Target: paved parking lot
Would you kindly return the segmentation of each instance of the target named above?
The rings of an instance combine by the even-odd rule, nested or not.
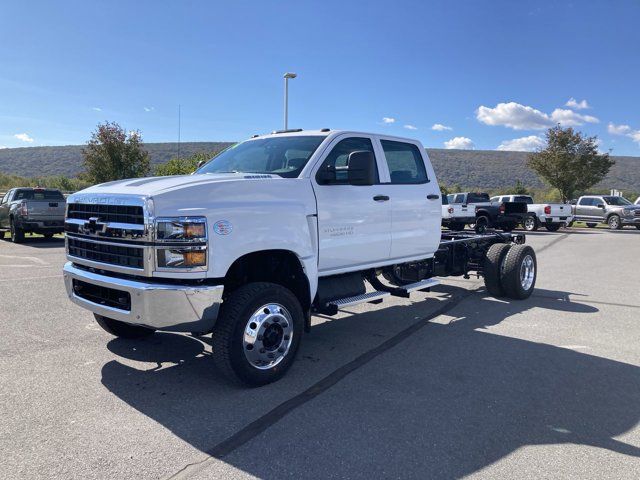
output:
[[[640,478],[640,231],[571,230],[554,233],[540,232],[528,235],[528,242],[537,249],[540,273],[535,294],[524,302],[507,302],[486,297],[480,280],[450,279],[429,294],[352,308],[335,318],[315,317],[313,332],[305,338],[296,364],[282,381],[257,390],[229,385],[213,368],[208,339],[164,333],[137,342],[115,339],[96,326],[90,313],[68,302],[62,282],[63,242],[37,239],[18,246],[0,240],[0,478],[9,478],[417,478]]]

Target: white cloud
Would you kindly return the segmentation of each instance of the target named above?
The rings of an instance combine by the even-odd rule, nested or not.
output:
[[[515,102],[509,102],[507,103],[498,103],[495,108],[481,106],[477,109],[476,114],[478,121],[493,126],[504,126],[518,130],[541,130],[553,126],[557,123],[567,126],[574,126],[581,125],[585,123],[598,123],[599,121],[596,117],[579,114],[571,110],[561,109],[555,109],[550,115],[543,112],[532,107],[519,104]]]
[[[101,112],[102,110],[102,108],[98,107],[92,107],[92,111],[93,110],[97,112]]]
[[[35,140],[26,133],[21,133],[19,134],[14,134],[14,137],[19,140],[27,143],[31,143]]]
[[[456,137],[444,142],[445,149],[474,149],[475,145],[471,139],[466,137]]]
[[[616,125],[612,123],[608,123],[608,131],[610,134],[617,135],[625,135],[631,132],[632,130],[630,126],[628,125],[620,124],[622,125]]]
[[[404,125],[404,128],[410,130],[417,130],[418,128],[413,125],[409,124]]]
[[[541,137],[534,135],[508,140],[503,141],[497,148],[497,150],[508,151],[532,151],[545,145],[544,141]]]
[[[5,145],[0,145],[0,149],[5,149],[9,147],[3,146]]]
[[[583,101],[578,102],[575,98],[571,97],[565,104],[567,107],[578,110],[585,109],[589,109],[590,107],[586,99],[581,100]]]
[[[452,127],[446,126],[442,124],[436,123],[431,128],[432,130],[437,131],[451,131],[452,129]]]
[[[382,120],[383,123],[386,124],[393,124],[395,122],[395,118],[389,117],[383,117]]]
[[[636,130],[632,129],[629,125],[616,125],[612,123],[609,123],[608,128],[608,133],[615,135],[622,135],[631,138],[632,140],[640,145],[640,129]]]
[[[579,114],[571,110],[563,109],[556,109],[551,113],[551,118],[554,123],[559,123],[565,127],[574,126],[579,126],[585,123],[599,123],[599,119],[595,117],[589,115],[585,115]]]
[[[156,109],[152,106],[150,107],[143,107],[145,112],[150,112]]]

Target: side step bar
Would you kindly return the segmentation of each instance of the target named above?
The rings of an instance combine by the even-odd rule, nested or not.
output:
[[[425,290],[440,284],[439,280],[432,278],[426,279],[418,282],[406,285],[399,287],[399,290],[406,292],[408,294],[415,291],[420,291]]]
[[[392,295],[388,292],[382,291],[374,291],[367,293],[335,300],[326,304],[323,308],[319,309],[319,312],[328,315],[336,315],[339,309],[363,303],[380,303],[386,297]]]

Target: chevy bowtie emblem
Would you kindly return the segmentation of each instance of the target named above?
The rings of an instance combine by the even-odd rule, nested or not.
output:
[[[99,217],[90,217],[80,228],[82,233],[89,234],[104,233],[106,229],[106,224],[102,223],[99,223],[100,219]]]

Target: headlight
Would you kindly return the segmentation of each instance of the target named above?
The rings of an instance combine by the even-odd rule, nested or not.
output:
[[[206,251],[205,247],[185,248],[169,248],[159,249],[157,253],[158,267],[163,268],[185,268],[202,267],[206,266]]]
[[[174,218],[158,218],[156,221],[156,239],[161,242],[185,241],[192,242],[201,242],[205,241],[207,236],[206,219],[203,217],[178,217]]]
[[[197,268],[201,270],[206,268],[207,262],[207,225],[205,217],[165,217],[156,219],[156,243],[157,267],[165,269],[188,269]]]
[[[624,209],[623,211],[623,215],[626,216],[628,216],[633,215],[634,211],[631,209]]]

